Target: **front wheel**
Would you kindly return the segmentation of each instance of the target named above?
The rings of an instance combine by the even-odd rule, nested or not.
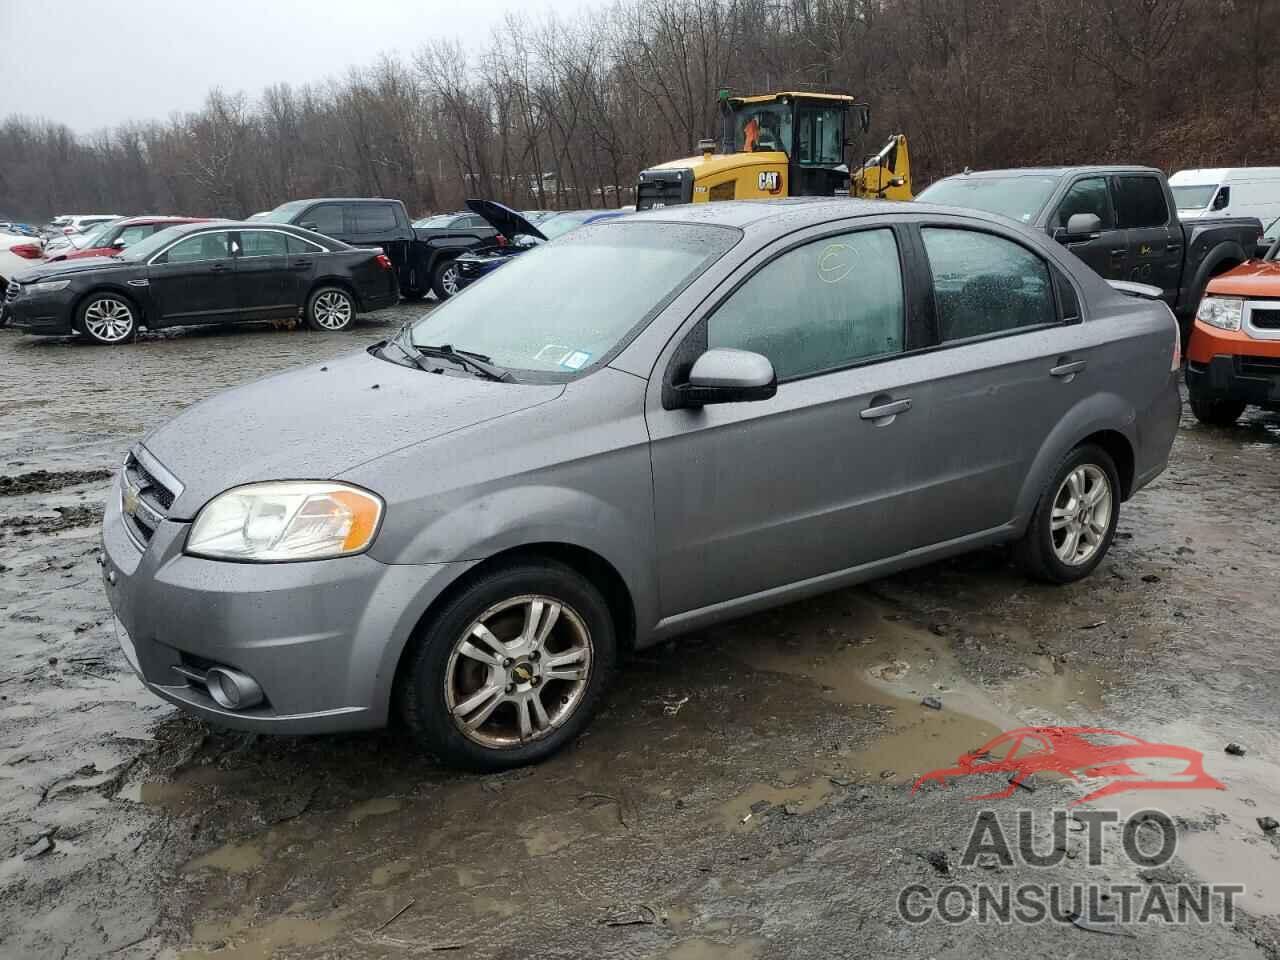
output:
[[[93,293],[81,303],[77,311],[76,325],[92,342],[102,345],[117,345],[133,338],[137,331],[137,310],[130,301],[116,293]]]
[[[1203,424],[1214,426],[1229,426],[1234,424],[1242,414],[1246,406],[1246,402],[1228,397],[1211,397],[1192,390],[1189,394],[1190,406],[1195,417]]]
[[[502,770],[538,761],[558,750],[584,730],[608,685],[616,657],[615,629],[609,609],[598,589],[578,572],[555,561],[529,561],[492,571],[463,590],[434,615],[416,638],[402,675],[401,705],[409,731],[428,749],[448,762],[477,771]]]
[[[438,300],[445,300],[459,292],[459,275],[455,260],[447,260],[436,267],[433,274],[432,288]]]
[[[1111,456],[1099,446],[1085,444],[1072,451],[1061,464],[1041,495],[1027,529],[1015,552],[1020,564],[1029,575],[1051,583],[1066,584],[1087,577],[1102,560],[1113,541],[1119,514],[1120,488],[1117,471]]]
[[[312,329],[327,332],[338,332],[348,328],[354,322],[355,310],[354,302],[349,292],[339,287],[329,286],[317,289],[309,297],[305,313],[306,322]]]

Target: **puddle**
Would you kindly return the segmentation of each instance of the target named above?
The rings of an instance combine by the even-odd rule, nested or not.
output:
[[[719,943],[700,938],[683,942],[665,955],[668,960],[746,960],[757,955],[764,944],[760,939],[751,939],[728,944]]]
[[[258,927],[250,927],[242,915],[225,922],[195,924],[193,938],[197,943],[210,945],[209,949],[200,948],[180,953],[180,960],[269,960],[278,954],[280,948],[312,946],[324,943],[336,937],[343,930],[342,913],[323,918],[281,917]]]
[[[191,861],[187,866],[188,871],[209,867],[233,874],[248,872],[263,864],[264,858],[259,847],[252,844],[227,844]]]
[[[795,785],[778,787],[762,783],[753,784],[740,794],[721,806],[717,812],[717,820],[724,827],[735,832],[749,832],[754,830],[769,816],[780,812],[784,815],[801,815],[812,811],[822,805],[834,792],[834,787],[829,778],[824,775]]]
[[[392,798],[376,798],[354,805],[351,809],[348,819],[357,824],[366,818],[385,815],[399,810],[403,804],[400,800]]]

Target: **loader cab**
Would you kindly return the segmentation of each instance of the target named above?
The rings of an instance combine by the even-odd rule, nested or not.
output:
[[[828,196],[849,190],[849,168],[847,159],[850,119],[860,136],[869,126],[869,108],[848,96],[797,92],[785,92],[751,97],[723,97],[721,102],[726,127],[723,146],[724,152],[734,154],[783,153],[787,169],[787,196]]]

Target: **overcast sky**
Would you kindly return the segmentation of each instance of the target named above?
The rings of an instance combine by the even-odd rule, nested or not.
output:
[[[539,15],[550,9],[567,18],[582,8],[601,5],[599,0],[323,0],[0,0],[0,118],[13,113],[46,117],[84,133],[130,120],[164,119],[172,112],[196,109],[213,86],[256,94],[271,83],[311,83],[373,61],[381,51],[410,53],[432,37],[456,38],[480,48],[509,9]]]

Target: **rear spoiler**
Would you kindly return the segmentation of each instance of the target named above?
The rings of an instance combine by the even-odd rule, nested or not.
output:
[[[1119,280],[1108,280],[1107,283],[1116,291],[1129,296],[1152,300],[1163,300],[1163,292],[1159,287],[1141,283]]]

